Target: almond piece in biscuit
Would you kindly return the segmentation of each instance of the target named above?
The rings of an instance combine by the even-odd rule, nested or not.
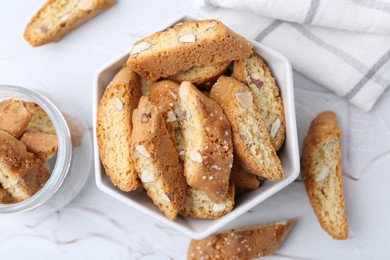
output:
[[[233,134],[234,152],[237,157],[240,161],[242,167],[251,173],[272,180],[280,180],[284,178],[284,173],[280,161],[272,144],[270,138],[259,113],[253,102],[253,97],[251,92],[248,87],[239,81],[231,77],[221,76],[211,89],[210,96],[219,103],[230,122]]]
[[[16,138],[19,138],[27,128],[32,116],[28,111],[25,106],[24,102],[16,98],[13,98],[2,101],[0,104],[0,129],[7,132]]]
[[[54,155],[57,150],[58,145],[58,141],[56,135],[49,134],[37,132],[25,132],[21,138],[20,140],[26,147],[28,152],[30,152],[34,154],[44,163],[50,158]]]
[[[171,220],[175,220],[178,214],[183,207],[187,185],[183,172],[183,167],[179,160],[179,155],[169,134],[166,127],[166,123],[161,111],[149,101],[147,97],[141,97],[138,107],[134,110],[133,117],[133,130],[131,140],[131,150],[135,165],[143,185],[146,190],[148,195],[164,214]]]
[[[252,45],[245,39],[232,31],[219,21],[215,20],[199,20],[197,21],[188,21],[176,24],[173,28],[169,28],[164,31],[157,32],[134,43],[127,65],[140,75],[153,81],[173,75],[181,71],[186,71],[193,67],[216,64],[222,62],[235,60],[244,58],[252,53]]]
[[[278,249],[293,226],[295,222],[294,218],[282,221],[272,223],[265,225],[259,225],[236,229],[215,234],[201,240],[191,240],[190,244],[187,251],[187,259],[229,259],[246,260],[253,259],[274,254],[274,252]]]
[[[231,130],[229,122],[219,105],[213,100],[207,97],[189,82],[184,82],[180,84],[179,93],[179,99],[181,110],[181,128],[183,132],[184,140],[186,151],[184,163],[184,175],[186,176],[187,182],[191,187],[204,191],[209,198],[217,204],[222,202],[225,197],[228,190],[229,182],[229,178],[233,161],[233,148]]]
[[[96,132],[101,160],[107,174],[110,178],[111,182],[120,189],[124,191],[128,191],[135,190],[140,184],[136,170],[132,159],[130,150],[132,126],[132,116],[133,110],[137,107],[141,92],[139,84],[139,76],[128,68],[124,67],[117,73],[112,81],[107,87],[99,103],[98,111]]]
[[[232,77],[233,77],[246,84],[252,92],[254,103],[258,109],[262,118],[266,128],[270,135],[272,144],[276,150],[279,150],[284,142],[286,129],[285,124],[284,109],[282,100],[280,96],[279,89],[275,80],[265,62],[258,54],[253,53],[248,57],[234,62]]]
[[[55,0],[48,0],[42,7],[25,28],[24,37],[32,46],[36,47],[50,42],[54,42],[59,40],[74,29],[82,24],[110,7],[116,3],[116,0],[61,0],[63,1]]]
[[[348,222],[345,211],[344,191],[343,189],[341,159],[341,130],[337,122],[337,115],[333,112],[327,111],[319,114],[312,122],[303,144],[302,153],[301,165],[304,181],[309,199],[319,222],[324,230],[333,238],[343,240],[348,238]]]
[[[50,174],[44,166],[41,160],[33,154],[28,152],[24,144],[4,131],[0,130],[0,182],[2,186],[15,200],[17,202],[27,199],[39,191],[49,178]]]

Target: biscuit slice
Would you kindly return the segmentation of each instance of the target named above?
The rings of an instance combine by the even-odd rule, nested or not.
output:
[[[49,134],[37,132],[25,132],[21,138],[20,140],[26,147],[28,152],[30,152],[34,154],[44,163],[50,158],[54,155],[57,150],[58,146],[58,141],[56,135]]]
[[[253,102],[253,96],[249,88],[239,81],[231,77],[221,76],[211,89],[210,96],[222,106],[223,110],[230,122],[232,128],[234,148],[234,152],[240,161],[243,168],[253,174],[272,180],[280,180],[284,178],[284,173],[279,159],[274,148],[271,143],[270,138],[259,113]]]
[[[230,183],[228,191],[222,202],[217,204],[210,200],[203,191],[190,187],[188,187],[186,194],[185,203],[180,215],[195,218],[210,219],[214,219],[219,218],[227,214],[233,210],[234,205],[235,187],[234,183]]]
[[[26,132],[38,132],[50,134],[55,135],[56,131],[54,126],[51,120],[45,111],[37,104],[33,102],[25,102],[25,105],[27,110],[32,116],[30,121],[27,127]]]
[[[241,59],[252,54],[252,47],[249,41],[240,36],[228,28],[222,22],[215,20],[199,20],[197,21],[189,21],[176,24],[174,27],[161,32],[157,32],[134,43],[127,65],[142,76],[151,80],[156,80],[161,77],[167,77],[175,74],[181,71],[186,71],[195,66],[200,66],[216,64],[222,62]]]
[[[24,102],[16,98],[12,98],[5,100],[0,103],[0,129],[7,132],[16,138],[19,138],[27,128],[32,116],[25,107]]]
[[[58,41],[67,34],[77,27],[110,7],[117,2],[115,0],[48,0],[42,7],[25,28],[24,37],[31,45],[35,47],[52,42]]]
[[[233,165],[231,173],[230,179],[235,185],[237,195],[238,194],[245,192],[249,190],[257,189],[260,185],[261,183],[258,176],[255,175],[250,173],[242,168],[239,163],[233,163]]]
[[[215,234],[201,240],[191,240],[190,244],[187,251],[187,259],[239,259],[241,260],[257,258],[274,254],[274,253],[280,246],[295,223],[295,219],[288,219],[283,221],[271,223],[266,225],[259,225],[236,229]]]
[[[280,149],[285,139],[285,134],[286,130],[283,103],[276,82],[264,60],[256,53],[253,53],[248,57],[234,62],[232,77],[233,77],[246,84],[252,92],[254,103],[258,109],[262,118],[266,128],[270,135],[272,143],[276,151]]]
[[[319,114],[312,122],[309,130],[304,140],[302,151],[302,169],[303,177],[309,199],[319,222],[324,230],[333,238],[343,240],[348,238],[348,223],[345,211],[345,205],[342,178],[341,155],[341,130],[337,122],[337,115],[333,112],[328,111]]]
[[[230,173],[233,161],[233,149],[231,131],[229,122],[219,105],[213,100],[207,97],[189,82],[184,82],[180,84],[179,93],[179,99],[181,110],[181,126],[183,133],[186,152],[184,162],[184,175],[186,176],[187,182],[191,187],[204,191],[209,198],[215,203],[221,203],[225,197],[228,190]]]
[[[124,191],[128,191],[135,190],[140,184],[136,170],[132,159],[130,150],[132,127],[132,115],[133,111],[137,106],[141,93],[139,84],[139,76],[128,68],[124,67],[116,74],[114,78],[107,87],[100,101],[98,109],[96,132],[101,160],[107,174],[110,178],[111,182],[120,189]]]
[[[15,203],[14,199],[13,198],[10,193],[9,193],[3,188],[1,184],[0,185],[0,203],[5,204],[10,204]]]
[[[180,162],[178,153],[165,126],[165,120],[160,110],[155,106],[145,97],[141,97],[138,108],[134,110],[133,117],[133,122],[134,128],[132,133],[131,144],[132,155],[138,172],[143,185],[146,190],[148,195],[164,214],[171,220],[175,220],[178,214],[183,207],[187,185],[183,172],[183,168]]]
[[[150,93],[150,98],[151,102],[157,106],[162,113],[164,117],[166,124],[167,129],[172,139],[179,154],[180,160],[184,161],[185,150],[183,134],[180,125],[180,108],[178,99],[179,93],[179,84],[173,81],[169,80],[162,80],[153,84]]]
[[[3,188],[14,198],[15,202],[19,202],[27,199],[39,191],[49,178],[50,174],[44,166],[41,160],[32,153],[27,152],[25,145],[14,137],[4,131],[0,130],[0,182]]]
[[[228,69],[231,62],[229,61],[225,61],[216,64],[200,66],[196,66],[186,71],[179,72],[169,77],[170,79],[180,83],[184,81],[188,81],[193,84],[197,85],[205,83],[212,85],[218,78],[221,75]]]

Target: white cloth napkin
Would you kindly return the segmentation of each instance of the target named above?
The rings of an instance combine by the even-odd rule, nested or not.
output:
[[[298,0],[294,1],[272,0],[196,0],[196,6],[201,8],[202,13],[207,17],[221,20],[228,26],[245,37],[251,38],[263,43],[277,50],[289,58],[294,69],[341,96],[362,110],[367,111],[371,110],[376,101],[390,84],[390,3],[368,0],[341,0],[337,1],[313,0]]]

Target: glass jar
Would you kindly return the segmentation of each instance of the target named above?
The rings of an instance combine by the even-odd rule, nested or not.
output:
[[[30,101],[35,103],[41,107],[48,115],[55,128],[58,141],[58,148],[55,156],[54,156],[46,162],[46,166],[51,173],[50,177],[44,186],[35,194],[31,197],[21,202],[10,204],[0,204],[0,216],[11,215],[26,216],[30,217],[34,216],[44,216],[62,208],[70,202],[80,191],[85,184],[90,171],[92,160],[92,146],[91,137],[84,121],[78,112],[73,109],[70,103],[60,99],[56,99],[51,95],[43,94],[38,91],[32,91],[21,87],[1,85],[0,88],[0,101],[16,97],[24,101]],[[50,99],[46,97],[50,95]]]

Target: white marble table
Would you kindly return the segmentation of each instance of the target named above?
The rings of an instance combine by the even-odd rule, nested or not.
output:
[[[255,224],[258,215],[262,213],[262,218],[271,221],[294,216],[298,220],[296,225],[273,259],[390,259],[390,221],[390,195],[388,170],[390,165],[390,90],[386,91],[371,113],[363,113],[332,93],[301,75],[294,73],[295,95],[298,128],[300,143],[315,113],[329,109],[337,112],[343,129],[343,169],[347,211],[350,227],[350,238],[346,241],[333,241],[320,227],[309,204],[303,185],[299,180],[241,217],[247,224]],[[173,16],[191,10],[193,1],[165,0],[132,1],[120,0],[116,6],[78,29],[58,43],[33,49],[22,38],[24,28],[31,17],[45,1],[14,0],[16,1],[0,1],[0,84],[12,84],[54,92],[70,102],[81,112],[91,129],[92,124],[91,107],[92,79],[95,72],[100,66],[126,49],[135,38],[149,33]],[[1,259],[184,259],[190,239],[104,194],[96,189],[92,171],[84,189],[68,206],[44,219],[19,221],[10,218],[0,219],[0,245]]]

